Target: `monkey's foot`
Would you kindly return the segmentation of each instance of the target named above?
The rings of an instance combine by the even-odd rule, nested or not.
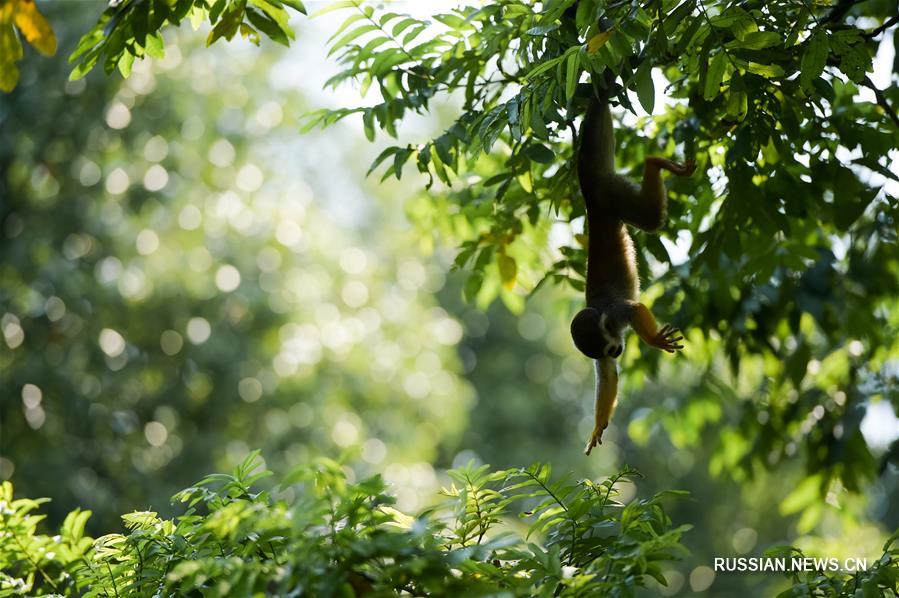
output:
[[[604,431],[607,426],[603,426],[601,427],[597,425],[593,431],[590,439],[586,445],[584,451],[586,455],[590,455],[592,450],[598,445],[602,443],[602,436]]]

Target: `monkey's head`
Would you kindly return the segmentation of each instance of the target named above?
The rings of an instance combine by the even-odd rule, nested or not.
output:
[[[595,308],[587,307],[576,314],[571,323],[571,334],[575,345],[583,354],[593,359],[598,359],[606,356],[616,358],[623,352],[624,344],[622,327],[605,313]]]

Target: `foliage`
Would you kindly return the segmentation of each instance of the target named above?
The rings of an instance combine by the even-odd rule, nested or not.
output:
[[[876,598],[899,593],[899,532],[892,535],[883,546],[883,555],[866,569],[849,576],[845,575],[827,575],[820,572],[793,573],[788,575],[791,579],[792,587],[778,594],[776,598],[786,598],[802,596],[856,596]],[[788,546],[778,546],[765,551],[766,557],[790,559],[807,557],[802,551]]]
[[[342,66],[332,85],[370,90],[366,106],[314,114],[306,125],[352,116],[372,139],[382,130],[404,136],[374,170],[388,178],[364,191],[379,199],[361,211],[352,175],[334,165],[372,160],[345,126],[298,138],[290,126],[261,126],[259,116],[275,104],[288,122],[307,109],[284,84],[274,45],[252,46],[253,38],[200,53],[187,26],[165,31],[166,58],[133,63],[129,79],[94,77],[64,86],[63,60],[44,61],[26,52],[19,89],[0,99],[0,318],[1,474],[14,462],[16,488],[32,496],[53,495],[48,518],[58,524],[73,504],[93,509],[89,530],[108,529],[117,514],[149,500],[153,505],[209,467],[229,466],[247,444],[262,445],[278,469],[336,444],[337,432],[356,430],[356,444],[386,450],[380,465],[354,464],[360,478],[381,469],[399,492],[413,492],[409,469],[449,467],[462,448],[506,468],[539,457],[589,478],[622,462],[636,464],[658,488],[684,487],[716,501],[674,503],[672,518],[697,524],[686,538],[694,557],[676,566],[684,573],[734,549],[742,531],[828,555],[881,542],[885,530],[897,529],[897,444],[881,453],[861,435],[861,419],[877,400],[899,405],[893,363],[898,356],[896,206],[888,160],[896,144],[890,116],[899,88],[870,75],[884,91],[867,98],[855,62],[885,53],[896,24],[894,1],[870,0],[864,3],[748,2],[606,3],[613,27],[601,33],[558,3],[499,2],[430,17],[397,15],[352,4],[301,27],[323,27],[341,13],[354,19],[330,44]],[[588,363],[572,352],[564,324],[583,274],[580,200],[569,178],[574,134],[591,79],[608,53],[619,59],[618,130],[618,165],[636,175],[646,153],[695,153],[706,173],[672,185],[670,228],[661,237],[637,235],[647,302],[690,333],[687,353],[669,364],[628,345],[621,408],[601,453],[588,462],[573,449],[589,423]],[[105,4],[43,3],[66,55],[77,45],[71,39]],[[130,16],[101,31],[97,64],[118,66],[137,45]],[[274,362],[335,325],[345,343],[328,346],[292,374],[272,376]],[[768,594],[773,576],[718,576],[711,590],[721,595]],[[404,197],[419,183],[430,188],[405,203],[417,228],[414,241],[384,223],[399,212],[389,196]],[[437,296],[444,256],[416,255],[447,241],[461,247],[459,272]],[[426,109],[459,122],[434,135],[399,123]],[[427,345],[441,323],[464,325],[457,364],[454,347]],[[336,202],[364,214],[363,232],[328,225]],[[234,184],[238,171],[252,163],[265,175],[264,191],[248,192]],[[234,265],[242,275],[239,288],[227,294],[215,288],[215,269]],[[371,290],[368,306],[352,309],[337,296],[354,281]],[[493,303],[485,315],[459,301],[457,280],[467,275],[467,297],[483,305],[498,295],[514,314]],[[107,16],[165,4],[177,15],[184,2],[123,1],[108,9]],[[103,329],[119,331],[126,350],[114,360],[97,345]],[[363,248],[369,266],[362,277],[343,270],[343,255]],[[157,164],[170,173],[168,186],[152,193],[139,182]],[[195,344],[185,328],[193,317],[212,323],[210,342]],[[104,127],[103,114],[126,106],[132,123],[123,130]],[[211,164],[206,156],[220,139],[236,150],[230,164]],[[284,221],[299,225],[303,241],[289,246],[275,238]],[[149,256],[135,250],[135,239],[147,230],[157,236],[160,248]],[[122,194],[103,189],[121,170],[132,183]],[[147,425],[168,430],[163,446],[148,443]],[[170,148],[166,158],[148,158],[158,136]],[[180,216],[201,213],[200,228],[181,229]],[[174,356],[161,343],[160,332],[184,345]],[[496,139],[485,154],[477,118]],[[410,381],[424,379],[433,391],[412,396]],[[293,200],[312,189],[316,199],[293,212]],[[423,60],[403,62],[402,38],[415,33],[406,50]],[[312,72],[320,68],[291,54],[284,59]],[[829,536],[834,550],[809,549],[810,543]],[[759,65],[780,65],[785,74],[758,73]],[[512,100],[531,92],[528,114]],[[862,38],[843,53],[842,36]],[[553,92],[535,97],[536,80]],[[416,179],[422,154],[431,160]],[[310,187],[284,185],[300,177]]]
[[[671,225],[686,249],[686,257],[675,262],[669,248],[656,237],[643,237],[641,250],[661,282],[656,301],[682,329],[704,331],[688,340],[708,358],[702,386],[718,416],[703,418],[700,428],[720,419],[721,404],[738,404],[739,429],[721,436],[712,467],[746,473],[786,461],[804,445],[808,472],[825,471],[820,491],[833,479],[853,491],[899,454],[894,448],[877,464],[858,429],[866,402],[886,399],[899,409],[896,377],[882,366],[899,351],[896,341],[899,247],[896,236],[899,202],[883,189],[898,180],[887,164],[899,124],[894,108],[899,87],[881,90],[871,81],[872,56],[897,22],[891,2],[815,4],[793,2],[664,0],[648,3],[559,0],[537,3],[513,0],[459,8],[426,19],[378,9],[358,0],[335,2],[317,14],[343,9],[350,13],[328,42],[342,67],[328,85],[355,81],[363,94],[376,88],[381,98],[372,105],[319,111],[306,118],[306,126],[327,125],[357,113],[370,140],[380,130],[394,137],[404,117],[431,109],[436,101],[455,97],[463,104],[454,124],[433,139],[384,148],[371,168],[399,178],[408,162],[425,175],[432,193],[409,210],[424,231],[437,231],[461,247],[455,265],[470,270],[464,294],[484,304],[498,295],[514,310],[547,280],[582,289],[585,261],[582,236],[572,233],[573,242],[553,247],[548,233],[554,217],[574,224],[584,215],[571,172],[572,141],[587,98],[607,73],[616,80],[615,97],[624,109],[637,113],[633,98],[653,117],[619,129],[618,158],[627,168],[636,168],[645,154],[683,152],[696,158],[704,181],[672,181]],[[759,360],[768,374],[742,394],[730,390],[747,360]],[[635,362],[636,352],[628,353],[629,371],[653,369],[657,355]],[[665,93],[676,102],[656,106],[658,74],[667,81]],[[665,412],[654,416],[674,431],[680,424]],[[110,30],[130,41],[135,33],[125,25]],[[875,102],[857,100],[863,88],[874,94]]]
[[[660,564],[684,554],[679,539],[688,526],[673,527],[660,502],[674,491],[623,504],[616,500],[619,482],[639,475],[629,468],[602,482],[553,480],[547,465],[498,472],[470,465],[449,473],[456,482],[443,492],[447,504],[411,517],[395,509],[390,490],[379,476],[351,483],[341,464],[324,458],[290,472],[274,489],[260,490],[256,482],[270,474],[254,451],[231,474],[213,474],[172,497],[186,508],[181,516],[164,520],[151,511],[132,512],[122,517],[127,531],[92,539],[83,535],[90,511],[73,510],[54,537],[36,531],[42,516],[34,513],[43,501],[12,497],[12,485],[4,481],[0,498],[0,595],[64,593],[88,596],[190,594],[196,590],[207,596],[283,595],[288,596],[392,595],[398,591],[419,595],[482,595],[499,592],[520,596],[630,596],[651,577],[664,584]],[[504,524],[513,503],[531,505],[522,518],[528,523],[527,540]]]
[[[196,30],[205,22],[213,26],[206,40],[207,47],[222,37],[229,41],[239,32],[242,38],[247,39],[258,45],[260,41],[260,32],[277,42],[286,45],[294,38],[294,32],[288,24],[289,14],[285,6],[305,14],[306,10],[300,0],[178,0],[174,2],[143,0],[126,0],[113,3],[105,10],[95,26],[84,37],[69,59],[78,62],[71,75],[74,80],[83,77],[102,59],[107,75],[117,68],[125,78],[129,76],[135,59],[146,57],[159,58],[164,57],[164,41],[160,31],[166,25],[179,25],[186,17]]]
[[[47,55],[55,54],[57,45],[55,34],[43,15],[37,9],[34,0],[6,0],[0,4],[0,91],[8,92],[14,89],[19,79],[19,71],[16,63],[23,57],[23,49],[17,32],[41,53]]]

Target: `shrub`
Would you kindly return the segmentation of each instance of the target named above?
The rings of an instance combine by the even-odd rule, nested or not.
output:
[[[454,483],[442,491],[444,503],[413,516],[398,511],[380,475],[351,484],[341,464],[324,458],[293,471],[268,490],[260,490],[255,483],[271,474],[254,451],[231,474],[212,474],[172,498],[185,506],[183,515],[167,520],[148,510],[123,515],[126,533],[113,533],[94,539],[83,535],[90,511],[72,510],[55,536],[37,533],[42,516],[34,512],[46,499],[14,498],[11,482],[0,484],[0,595],[160,596],[183,595],[224,596],[388,596],[403,592],[414,595],[630,596],[652,578],[665,585],[661,564],[685,554],[680,537],[690,526],[673,527],[661,504],[664,498],[681,494],[672,490],[624,504],[617,500],[620,482],[640,475],[629,468],[600,483],[552,478],[549,465],[500,471],[473,465],[448,472]],[[896,587],[896,551],[889,553],[853,585],[837,576],[794,579],[797,589],[827,589],[834,596],[854,588]],[[510,514],[518,509],[525,524],[516,524]]]

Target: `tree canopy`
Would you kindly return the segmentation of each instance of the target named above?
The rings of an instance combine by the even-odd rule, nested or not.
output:
[[[862,421],[879,402],[899,412],[899,315],[897,22],[895,2],[697,1],[500,0],[429,15],[361,2],[335,2],[308,17],[337,19],[326,48],[338,68],[327,89],[358,92],[359,105],[322,107],[264,85],[279,55],[266,40],[303,46],[307,8],[294,0],[126,0],[79,14],[22,0],[0,4],[1,87],[16,90],[2,98],[0,311],[6,394],[18,398],[4,409],[4,444],[17,446],[26,493],[45,496],[77,462],[68,494],[96,492],[104,525],[147,492],[172,493],[206,469],[262,444],[292,468],[298,453],[363,446],[365,476],[387,458],[449,465],[467,445],[499,467],[521,466],[537,457],[566,462],[582,443],[586,364],[570,350],[565,320],[581,302],[585,266],[584,207],[571,170],[581,116],[600,79],[614,76],[618,168],[636,176],[646,154],[695,158],[699,167],[691,179],[670,181],[669,222],[660,235],[636,235],[646,302],[688,333],[685,357],[672,362],[627,343],[622,418],[595,462],[571,466],[590,475],[622,458],[635,459],[655,492],[670,479],[740,501],[777,501],[777,518],[753,509],[738,525],[774,535],[790,519],[803,534],[826,522],[839,502],[842,525],[862,518],[868,488],[873,520],[895,529],[898,515],[884,507],[895,495],[899,442],[879,446],[864,435]],[[337,201],[311,202],[308,186],[334,188],[324,162],[355,161],[365,152],[345,141],[340,155],[315,153],[343,135],[339,121],[356,122],[375,148],[369,171],[381,206],[371,223],[346,232],[327,224]],[[673,504],[673,520],[728,519],[724,507]],[[266,50],[239,58],[196,47],[240,38]],[[712,524],[692,533],[699,561],[722,547]],[[19,38],[46,54],[56,51],[57,35],[73,66],[29,57]],[[400,239],[377,228],[402,210],[414,227]],[[41,454],[40,447],[65,438],[73,442],[72,453]],[[279,150],[261,149],[260,138],[298,151],[303,167]],[[444,118],[438,132],[414,124],[428,113]],[[444,247],[453,248],[454,274],[439,272]],[[260,181],[277,181],[291,202],[267,192]],[[177,477],[158,484],[170,464],[178,464]],[[208,60],[218,69],[211,77],[195,61]],[[201,107],[181,89],[204,94]],[[72,69],[64,91],[59,72]]]

